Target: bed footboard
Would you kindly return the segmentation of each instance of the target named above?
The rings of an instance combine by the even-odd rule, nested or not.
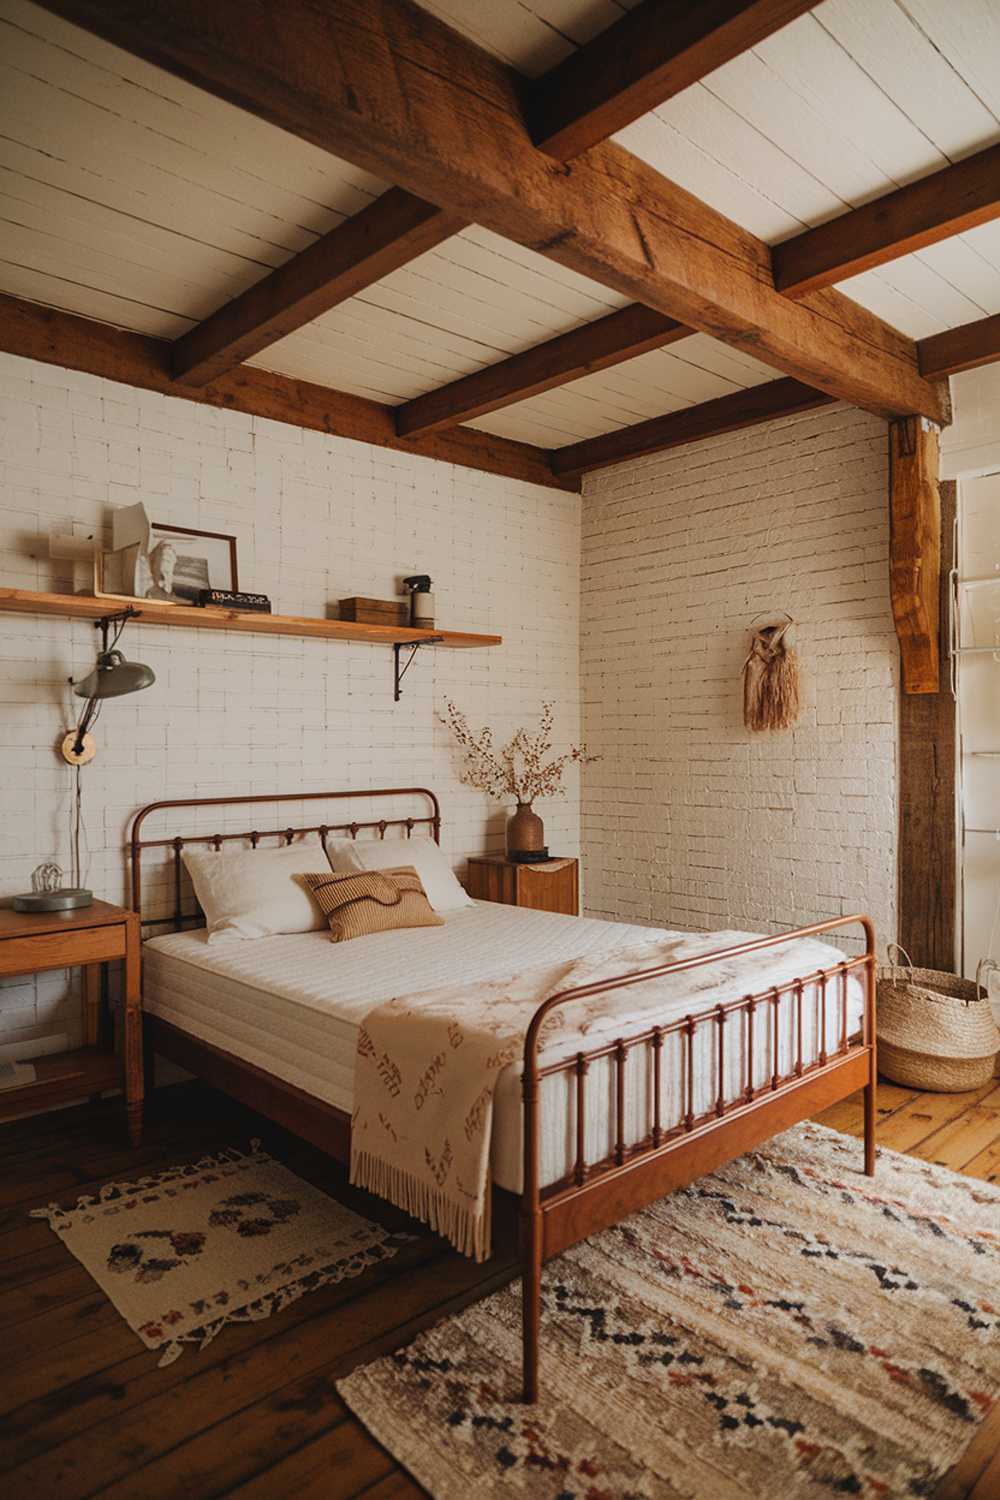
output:
[[[860,1089],[865,1089],[864,1170],[872,1176],[875,1164],[875,935],[868,916],[853,915],[563,991],[547,999],[536,1012],[526,1035],[523,1078],[524,1143],[522,1210],[523,1376],[525,1402],[538,1397],[541,1274],[544,1260],[750,1150],[759,1143]],[[767,990],[676,1019],[541,1067],[538,1040],[545,1018],[556,1006],[858,924],[865,933],[865,952]],[[540,1088],[543,1078],[566,1074],[575,1095],[576,1161],[567,1178],[541,1189]],[[614,1146],[605,1158],[589,1162],[585,1150],[588,1073],[597,1060],[609,1061],[614,1077]],[[638,1142],[626,1141],[628,1063],[638,1052],[650,1065],[653,1082],[649,1129]],[[665,1124],[661,1063],[664,1046],[677,1037],[683,1060],[683,1111],[679,1123]],[[709,1109],[695,1110],[695,1041],[707,1026],[713,1037],[719,1083]],[[803,994],[814,986],[820,1000],[817,1056],[804,1056]],[[725,1087],[735,1028],[746,1038],[743,1078],[736,1098]],[[848,980],[857,971],[863,979],[864,1005],[861,1032],[848,1033]],[[778,1016],[789,998],[794,1009],[794,1057],[781,1062]],[[773,1019],[770,1028],[773,1049],[765,1059],[754,1055],[757,1017],[770,1006]],[[837,1021],[836,1046],[828,1047],[828,1021]],[[766,1082],[754,1082],[764,1070]]]

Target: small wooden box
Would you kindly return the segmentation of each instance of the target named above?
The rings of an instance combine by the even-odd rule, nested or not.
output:
[[[555,858],[534,864],[514,862],[501,855],[489,855],[469,858],[466,889],[473,898],[568,915],[579,915],[578,861],[574,858]]]
[[[382,600],[359,597],[351,597],[339,601],[339,618],[346,621],[393,626],[408,626],[410,622],[410,606],[407,600]]]

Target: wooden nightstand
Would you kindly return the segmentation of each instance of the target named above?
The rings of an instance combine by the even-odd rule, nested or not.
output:
[[[469,858],[466,888],[473,898],[556,913],[579,915],[579,897],[578,862],[577,858],[555,858],[535,864],[511,861],[504,855],[488,855]]]
[[[140,926],[137,914],[96,899],[88,908],[56,913],[19,913],[10,908],[0,908],[0,977],[28,975],[54,969],[82,966],[84,981],[84,1047],[67,1052],[43,1055],[34,1060],[36,1080],[0,1092],[0,1120],[33,1110],[43,1110],[123,1086],[129,1135],[132,1146],[140,1144],[144,1090],[140,974]],[[123,960],[124,981],[124,1038],[121,1058],[110,1049],[110,1038],[101,1038],[101,969],[110,960]]]

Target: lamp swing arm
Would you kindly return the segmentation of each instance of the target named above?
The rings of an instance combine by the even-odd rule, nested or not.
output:
[[[98,658],[98,664],[108,657],[110,651],[119,638],[127,620],[138,612],[130,606],[116,614],[105,616],[95,622],[95,628],[101,632],[101,647]],[[81,756],[84,749],[84,739],[98,716],[100,699],[96,694],[88,695],[86,704],[78,721],[72,751],[75,757]],[[111,625],[120,621],[111,649],[109,647],[109,633]],[[78,685],[71,676],[68,681],[75,691],[94,674],[92,670]]]
[[[101,634],[101,644],[94,669],[80,680],[69,679],[74,694],[87,700],[76,727],[63,741],[62,750],[64,758],[77,766],[93,756],[93,745],[87,755],[86,738],[99,712],[103,699],[137,691],[152,684],[156,680],[152,669],[140,663],[129,663],[116,648],[127,621],[140,613],[130,606],[121,611],[103,617],[94,623]],[[117,625],[113,638],[109,639],[112,625]]]

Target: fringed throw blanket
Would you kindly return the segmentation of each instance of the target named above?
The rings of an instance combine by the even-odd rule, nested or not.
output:
[[[490,1155],[495,1090],[503,1070],[523,1057],[524,1039],[532,1017],[544,999],[562,990],[735,945],[750,935],[726,932],[664,939],[578,961],[468,986],[458,985],[382,1003],[366,1015],[360,1029],[355,1064],[351,1149],[351,1182],[385,1197],[451,1241],[463,1253],[482,1261],[490,1255]],[[832,964],[830,947],[809,939],[557,1007],[543,1026],[539,1050],[546,1063],[580,1050],[585,1038],[595,1047],[604,1033],[627,1035],[648,1026],[652,1009],[661,1022]]]

